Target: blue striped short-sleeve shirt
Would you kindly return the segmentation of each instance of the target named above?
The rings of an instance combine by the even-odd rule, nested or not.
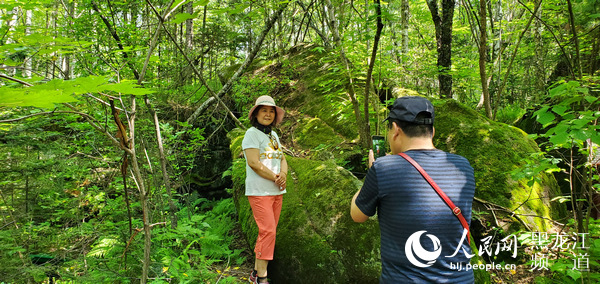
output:
[[[464,269],[470,260],[465,253],[472,254],[466,239],[459,248],[459,253],[452,257],[461,241],[463,229],[458,219],[442,199],[413,166],[403,158],[397,155],[388,155],[377,159],[367,174],[364,184],[356,200],[356,205],[364,214],[372,216],[377,213],[380,227],[382,272],[379,283],[474,283],[473,271]],[[471,209],[475,188],[475,182],[473,169],[464,157],[438,150],[410,150],[405,153],[414,159],[431,177],[456,205],[461,209],[464,216],[470,224]],[[432,259],[438,252],[440,257]]]

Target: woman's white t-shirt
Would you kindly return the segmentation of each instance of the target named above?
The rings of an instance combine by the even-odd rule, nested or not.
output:
[[[281,165],[281,161],[283,157],[283,152],[281,151],[279,138],[275,132],[271,130],[271,136],[273,140],[266,134],[254,127],[250,127],[246,132],[242,142],[242,149],[244,150],[252,148],[255,149],[259,149],[259,159],[261,163],[276,174],[280,173]],[[245,196],[264,196],[279,195],[287,192],[285,190],[281,191],[277,185],[272,181],[259,176],[248,164],[246,154],[244,151],[244,155],[246,159],[246,169],[245,192]]]

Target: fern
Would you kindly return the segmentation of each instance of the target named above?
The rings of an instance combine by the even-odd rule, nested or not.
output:
[[[103,238],[97,242],[86,256],[89,257],[101,258],[103,257],[111,251],[114,247],[119,242],[117,238],[110,236],[112,237],[107,237]]]

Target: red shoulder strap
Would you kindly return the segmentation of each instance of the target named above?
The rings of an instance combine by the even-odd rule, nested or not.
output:
[[[470,245],[470,232],[468,223],[464,217],[459,207],[455,206],[454,204],[446,194],[441,189],[431,178],[421,166],[409,156],[404,153],[399,153],[399,155],[405,159],[415,167],[436,192],[444,201],[450,208],[454,214],[459,220],[463,228],[467,230],[467,237]]]

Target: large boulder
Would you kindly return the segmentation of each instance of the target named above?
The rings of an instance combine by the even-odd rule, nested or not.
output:
[[[537,144],[520,129],[503,123],[495,122],[486,118],[473,110],[453,100],[435,102],[435,108],[436,114],[434,143],[437,148],[464,156],[469,160],[474,169],[477,186],[475,195],[477,199],[473,206],[485,205],[510,218],[518,218],[517,222],[502,222],[502,220],[493,220],[506,230],[528,229],[534,231],[547,231],[553,226],[550,220],[565,216],[566,208],[557,202],[551,202],[552,198],[560,195],[560,190],[553,176],[546,172],[532,173],[529,177],[525,175],[511,175],[512,171],[522,167],[531,154],[540,152]],[[515,211],[515,215],[506,211]]]
[[[287,156],[289,171],[287,192],[284,196],[283,206],[279,224],[275,252],[275,260],[269,263],[269,277],[278,283],[377,283],[380,271],[379,252],[379,234],[377,222],[371,221],[361,225],[354,224],[349,215],[349,203],[352,196],[361,186],[361,182],[344,168],[337,166],[334,162],[303,159]],[[258,233],[248,201],[244,195],[245,163],[244,159],[236,159],[233,164],[234,197],[241,227],[250,246],[253,247]],[[233,156],[239,156],[240,147],[233,143],[232,149]],[[242,139],[233,137],[232,141],[237,142]]]

